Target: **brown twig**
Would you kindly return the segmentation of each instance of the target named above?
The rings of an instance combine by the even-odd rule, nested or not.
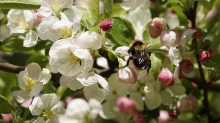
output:
[[[14,73],[18,74],[19,72],[24,70],[25,68],[25,67],[13,65],[9,63],[1,61],[0,62],[0,70],[7,72]]]

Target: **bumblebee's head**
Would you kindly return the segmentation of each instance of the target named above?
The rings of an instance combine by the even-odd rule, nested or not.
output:
[[[132,42],[131,40],[130,47],[131,47],[135,49],[136,50],[144,50],[145,49],[145,45],[143,41],[137,40],[133,40]]]

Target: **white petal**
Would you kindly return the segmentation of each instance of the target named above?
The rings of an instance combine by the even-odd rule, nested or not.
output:
[[[118,95],[121,96],[126,96],[128,93],[128,84],[126,84],[120,81],[116,81],[115,83],[116,85],[115,89]]]
[[[44,108],[43,102],[42,102],[40,97],[35,97],[32,102],[32,103],[29,107],[29,109],[32,115],[37,116],[35,115],[40,115],[42,112]]]
[[[76,18],[78,18],[76,19],[80,21],[83,15],[83,12],[75,6],[73,6],[69,9],[68,9],[64,12],[67,17],[68,17],[69,21],[73,22],[75,17]]]
[[[66,86],[70,88],[71,90],[75,91],[75,90],[83,88],[83,86],[80,82],[76,80],[73,80],[66,85]]]
[[[85,74],[79,74],[76,79],[80,82],[82,82],[80,83],[84,86],[89,86],[93,84],[97,83],[98,79],[98,77],[93,73],[87,73]]]
[[[100,116],[105,119],[113,119],[117,117],[117,116],[121,116],[114,110],[116,106],[116,99],[111,99],[111,100],[104,102],[102,110],[100,113]]]
[[[48,17],[52,14],[52,10],[46,7],[42,7],[38,10],[38,14],[44,17]],[[42,3],[41,5],[43,5]]]
[[[175,96],[179,96],[184,95],[186,90],[185,90],[184,86],[177,84],[174,85],[170,87],[169,88]]]
[[[91,72],[91,70],[93,67],[93,61],[94,63],[93,59],[84,59],[86,60],[81,60],[81,72],[84,73],[88,73],[90,70]]]
[[[95,119],[102,109],[102,106],[100,102],[94,99],[90,99],[89,101],[90,109],[90,113],[93,117]]]
[[[34,31],[30,30],[31,31],[27,33],[24,39],[23,46],[26,47],[31,47],[36,45],[37,43],[38,38],[38,34]]]
[[[162,102],[164,105],[169,105],[173,104],[173,100],[169,92],[165,90],[164,90],[159,94],[161,94]]]
[[[193,70],[191,72],[187,73],[182,72],[184,76],[186,76],[188,78],[192,78],[196,76],[196,71],[194,67]]]
[[[38,80],[38,78],[41,72],[41,67],[36,63],[30,63],[27,67],[26,65],[26,69],[28,72],[29,77],[35,80]]]
[[[37,96],[41,91],[43,88],[43,83],[37,83],[33,86],[32,86],[30,94],[31,97]]]
[[[179,49],[178,49],[175,47],[173,47],[171,46],[168,53],[168,56],[170,60],[174,65],[179,66],[179,64],[182,60],[182,57],[180,53]]]
[[[121,47],[116,48],[114,52],[115,53],[119,53],[123,55],[129,55],[127,51],[129,50],[129,47],[125,46],[121,46]]]
[[[42,117],[38,117],[37,119],[32,122],[34,123],[46,123],[46,122]]]
[[[137,0],[127,0],[129,1],[124,1],[124,2],[120,4],[123,9],[128,10],[134,10],[138,5],[137,4]]]
[[[56,105],[58,104],[60,100],[59,99],[59,98],[56,94],[52,93],[50,94],[46,94],[42,95],[41,99],[45,108],[50,109],[51,109]]]
[[[90,53],[87,49],[74,49],[76,50],[72,51],[74,55],[81,59],[92,59],[92,57]],[[72,50],[72,49],[71,48],[71,50]]]
[[[177,83],[180,84],[181,83],[179,79],[179,66],[175,66],[174,73],[174,81],[177,85]]]
[[[87,100],[91,99],[92,98],[96,99],[100,102],[103,102],[105,98],[106,94],[105,90],[104,90],[100,88],[99,88],[98,84],[93,84],[93,85],[86,87],[83,88],[84,95]]]
[[[142,10],[146,10],[149,9],[150,5],[150,1],[148,1],[144,3],[140,6],[138,7]]]
[[[72,100],[68,105],[66,109],[66,111],[65,115],[68,115],[66,116],[79,119],[83,119],[86,113],[90,111],[90,108],[87,102],[84,100],[80,98],[79,98]]]
[[[52,112],[57,115],[61,115],[65,113],[65,108],[61,107],[58,107],[54,109],[53,108]]]
[[[29,26],[29,29],[33,29],[32,28],[34,24],[34,15],[33,11],[28,10],[24,10],[24,12],[23,10],[24,16]]]
[[[38,78],[38,82],[43,82],[41,83],[46,84],[51,78],[51,74],[49,70],[44,68],[43,67],[43,72],[42,70]]]
[[[26,101],[32,97],[29,96],[30,92],[22,90],[16,90],[18,91],[13,91],[12,94],[15,99],[20,103],[22,103]]]
[[[76,78],[76,76],[69,77],[63,76],[61,76],[60,80],[60,84],[63,86],[65,86],[70,82],[75,80]]]
[[[197,32],[193,29],[188,29],[185,31],[184,32],[182,35],[182,36],[181,40],[179,44],[180,46],[185,47],[185,46],[187,42],[188,41],[193,37],[191,36],[195,33],[193,32]]]
[[[138,92],[135,92],[130,95],[131,100],[132,98],[135,103],[135,106],[137,110],[142,111],[144,108],[144,104],[142,99],[142,95]]]

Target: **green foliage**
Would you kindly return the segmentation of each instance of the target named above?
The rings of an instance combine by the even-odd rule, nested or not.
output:
[[[0,113],[10,113],[10,112],[15,110],[14,106],[12,106],[9,102],[4,96],[0,95]]]
[[[30,10],[35,10],[40,8],[40,4],[39,4],[38,0],[0,0],[0,9],[15,9]]]
[[[92,5],[91,9],[92,8],[92,10],[91,10],[93,19],[96,21],[96,25],[98,23],[99,17],[99,0],[93,0]]]
[[[153,78],[157,78],[160,71],[161,71],[161,67],[162,63],[161,65],[161,60],[157,58],[154,54],[151,54],[150,58],[151,60],[152,65],[151,63],[150,73],[155,77]]]
[[[131,41],[135,38],[135,33],[131,23],[128,21],[119,17],[112,17],[111,20],[113,24],[112,23],[112,28],[110,32],[110,33],[114,39],[117,43],[123,46],[128,46]]]
[[[105,0],[104,3],[104,14],[105,18],[111,18],[112,11],[113,5],[113,1],[111,0]]]
[[[177,0],[172,0],[174,1],[169,1],[162,5],[162,7],[164,7],[166,9],[177,6],[179,6],[183,7],[183,3],[182,2]]]

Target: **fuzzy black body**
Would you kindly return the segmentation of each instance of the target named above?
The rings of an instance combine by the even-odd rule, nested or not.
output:
[[[147,51],[149,52],[146,51],[145,45],[142,41],[138,40],[133,40],[130,45],[130,47],[128,51],[128,52],[130,55],[129,59],[128,60],[127,65],[128,65],[130,60],[133,60],[133,63],[137,68],[146,70],[149,74],[149,70],[151,66],[151,61],[149,57],[150,57],[151,53],[152,52]]]

